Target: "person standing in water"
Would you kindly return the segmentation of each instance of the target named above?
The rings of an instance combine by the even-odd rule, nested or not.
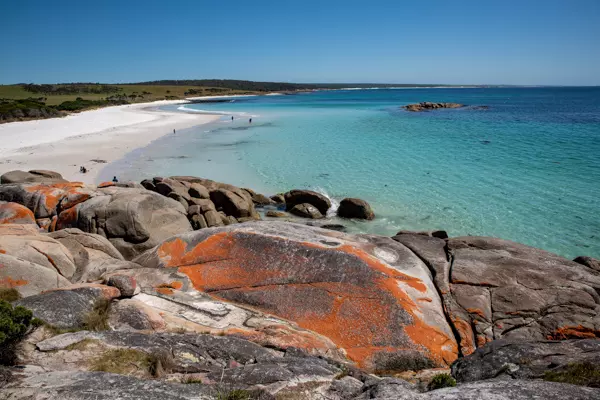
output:
[[[173,134],[177,133],[176,132],[175,128],[174,130],[173,128]]]
[[[232,115],[231,117],[232,123],[234,121],[234,117]]]
[[[250,125],[252,122],[252,118],[250,118],[249,121]]]

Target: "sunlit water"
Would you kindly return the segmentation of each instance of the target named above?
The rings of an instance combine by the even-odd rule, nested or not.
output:
[[[600,88],[493,88],[487,89],[411,89],[332,91],[283,96],[264,96],[219,103],[186,105],[188,109],[224,112],[222,121],[168,135],[145,148],[137,150],[103,171],[101,179],[117,174],[122,179],[140,180],[151,176],[194,175],[226,182],[272,194],[295,188],[310,188],[322,191],[336,201],[348,196],[363,198],[371,203],[377,215],[376,221],[350,224],[351,230],[390,235],[400,230],[446,229],[450,235],[483,235],[500,237],[539,247],[570,257],[581,255],[600,256]],[[469,108],[410,114],[398,107],[420,101],[452,102],[489,106],[488,111]]]

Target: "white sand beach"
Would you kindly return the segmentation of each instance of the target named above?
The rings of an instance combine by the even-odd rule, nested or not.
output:
[[[167,134],[173,134],[173,129],[178,130],[215,121],[222,116],[216,115],[164,111],[157,108],[162,105],[184,103],[176,100],[111,107],[73,114],[67,117],[0,124],[0,174],[13,170],[47,169],[61,173],[65,179],[90,183],[97,183],[98,172],[109,163],[119,159],[132,150],[142,147]],[[80,173],[80,166],[86,166],[88,173]]]

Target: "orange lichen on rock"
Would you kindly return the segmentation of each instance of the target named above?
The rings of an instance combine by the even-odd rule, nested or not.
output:
[[[569,326],[561,327],[557,329],[550,335],[548,337],[549,340],[560,340],[578,338],[582,339],[585,338],[600,338],[600,330],[597,330],[579,325],[577,326]]]
[[[20,279],[15,280],[9,277],[2,277],[4,278],[0,278],[0,287],[7,288],[12,288],[20,286],[28,285],[28,281]]]
[[[26,186],[24,189],[28,192],[36,195],[39,199],[39,203],[43,204],[42,209],[47,209],[45,210],[56,212],[58,205],[62,202],[62,209],[69,208],[90,198],[90,194],[80,190],[85,186],[80,182],[67,182],[65,183],[45,184]]]
[[[485,320],[487,319],[483,311],[479,309],[475,308],[469,308],[465,310],[468,312],[468,313],[477,315],[483,319]]]
[[[119,289],[115,287],[92,283],[80,283],[78,284],[74,284],[67,286],[55,288],[48,290],[42,293],[58,291],[75,291],[81,289],[89,289],[87,288],[96,289],[100,289],[102,296],[108,300],[118,298],[122,295]]]
[[[306,350],[308,353],[324,355],[334,353],[341,353],[333,343],[326,338],[311,332],[305,331],[295,331],[283,325],[277,324],[258,329],[230,328],[226,329],[223,333],[227,335],[237,336],[261,345],[285,350],[289,348],[300,348]]]
[[[262,239],[283,242],[279,244],[267,243],[269,256],[265,256],[264,244],[258,236],[247,232],[243,238],[229,232],[222,232],[211,236],[191,247],[179,237],[163,243],[157,250],[157,254],[165,267],[179,267],[179,271],[187,275],[197,290],[210,293],[221,299],[249,304],[253,307],[289,320],[330,339],[360,365],[369,365],[378,352],[421,351],[437,364],[446,365],[457,359],[458,351],[455,340],[440,329],[423,322],[419,308],[406,291],[428,292],[427,286],[419,279],[398,271],[358,247],[347,244],[334,248],[303,242],[293,242],[294,249],[290,250],[288,246],[291,242],[281,238]],[[333,270],[318,274],[326,257],[343,259],[339,267],[348,268],[348,277],[357,270],[351,278],[332,278],[327,275],[337,276],[338,272]],[[341,279],[341,282],[325,281],[328,279]]]
[[[460,340],[461,351],[464,356],[470,355],[474,352],[476,348],[473,336],[474,334],[472,330],[471,326],[469,322],[458,318],[452,318],[452,322],[455,328],[458,332],[460,336],[461,342]]]
[[[10,203],[0,204],[0,224],[11,224],[15,223],[19,224],[30,223],[35,223],[35,217],[32,211],[26,207],[20,204],[16,203],[8,202]]]
[[[183,283],[180,281],[173,281],[169,283],[163,283],[155,287],[155,290],[159,293],[166,295],[170,295],[174,294],[173,289],[179,290],[183,287]]]
[[[103,182],[98,185],[97,187],[100,188],[104,188],[108,187],[115,186],[115,183],[110,181],[106,181],[108,182]]]

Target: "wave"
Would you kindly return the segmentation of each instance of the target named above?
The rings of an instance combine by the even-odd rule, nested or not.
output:
[[[210,115],[225,115],[229,116],[248,117],[257,117],[257,115],[252,115],[248,113],[244,112],[221,111],[217,110],[202,110],[191,108],[185,106],[181,106],[177,108],[177,110],[188,113],[208,114]]]

